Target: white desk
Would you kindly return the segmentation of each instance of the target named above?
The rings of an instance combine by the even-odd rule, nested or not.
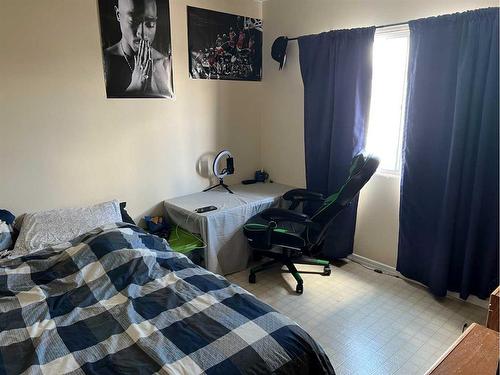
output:
[[[167,217],[172,222],[193,233],[199,233],[207,245],[205,252],[205,263],[208,270],[224,275],[240,271],[246,268],[251,252],[246,239],[243,234],[242,226],[251,217],[267,208],[278,206],[281,196],[292,187],[275,183],[257,183],[249,185],[234,185],[230,187],[234,194],[229,193],[223,189],[218,188],[207,192],[201,192],[171,199],[165,200],[164,205]],[[199,214],[193,211],[197,208],[211,205],[216,206],[217,210]]]

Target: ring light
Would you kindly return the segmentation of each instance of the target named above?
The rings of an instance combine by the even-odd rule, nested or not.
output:
[[[214,160],[213,165],[213,173],[217,178],[222,179],[228,175],[233,173],[229,173],[227,166],[219,172],[219,165],[222,160],[225,156],[232,159],[232,155],[228,150],[224,150],[220,152],[219,153]]]
[[[223,181],[223,177],[234,174],[234,160],[231,153],[227,150],[223,150],[217,154],[214,160],[213,165],[213,174],[219,179],[219,183],[204,190],[204,192],[211,190],[219,186],[224,187],[228,192],[233,193],[229,188]],[[224,158],[226,161],[226,165],[221,171],[220,165]]]

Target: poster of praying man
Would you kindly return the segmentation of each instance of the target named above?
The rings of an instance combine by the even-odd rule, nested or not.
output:
[[[107,97],[112,98],[173,98],[173,91],[170,20],[169,9],[169,0],[98,0],[103,58],[104,73]]]

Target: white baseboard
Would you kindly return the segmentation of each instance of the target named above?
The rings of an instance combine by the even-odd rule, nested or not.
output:
[[[489,308],[489,301],[487,300],[483,300],[474,295],[470,295],[465,301],[480,307],[487,309]],[[459,297],[459,293],[455,292],[448,291],[447,296],[447,297],[455,299],[462,301],[464,301],[464,300]]]
[[[380,262],[361,256],[357,254],[352,254],[348,256],[348,259],[352,259],[353,261],[358,262],[362,264],[371,268],[379,269],[385,273],[402,277],[402,276],[395,268]]]
[[[425,288],[427,288],[426,286],[416,281],[407,278],[400,273],[393,267],[365,257],[361,256],[357,254],[351,254],[347,258],[366,266],[375,269],[379,269],[385,274],[397,276],[406,281],[417,284]],[[489,304],[488,300],[483,300],[471,295],[464,301],[483,308],[488,308]],[[464,300],[459,297],[459,293],[448,291],[446,298],[451,298],[456,300],[463,301]]]

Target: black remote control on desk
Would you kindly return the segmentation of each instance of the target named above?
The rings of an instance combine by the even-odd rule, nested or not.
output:
[[[213,206],[205,206],[207,207],[203,207],[195,209],[195,212],[199,213],[203,213],[215,210],[217,210],[217,207]]]

